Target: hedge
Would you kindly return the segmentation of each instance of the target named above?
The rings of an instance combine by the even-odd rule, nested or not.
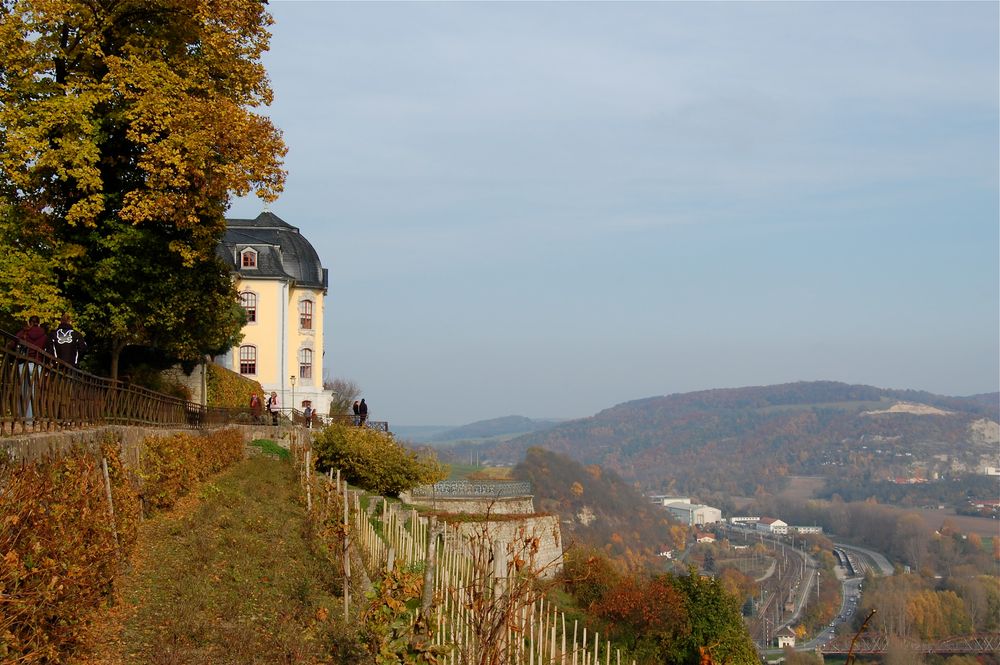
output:
[[[133,485],[121,462],[118,441],[106,440],[97,453],[78,448],[61,457],[27,464],[0,460],[0,658],[0,662],[63,662],[79,641],[87,618],[111,591],[122,564],[134,550],[140,510],[140,490]],[[224,430],[200,438],[185,434],[164,438],[146,438],[139,476],[145,480],[142,492],[148,508],[169,507],[198,480],[243,457],[242,437],[236,430]],[[115,516],[112,524],[100,458],[107,460]]]

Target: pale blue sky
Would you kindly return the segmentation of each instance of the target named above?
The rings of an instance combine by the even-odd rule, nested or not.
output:
[[[625,400],[699,389],[822,379],[961,395],[998,390],[1000,359],[1000,139],[998,3],[338,3],[278,1],[269,5],[277,23],[266,63],[276,96],[269,113],[289,144],[287,190],[270,209],[309,237],[330,272],[326,352],[328,373],[358,381],[372,406],[372,418],[403,424],[456,424],[514,413],[535,417],[582,417]],[[240,199],[229,215],[256,216],[262,204]]]

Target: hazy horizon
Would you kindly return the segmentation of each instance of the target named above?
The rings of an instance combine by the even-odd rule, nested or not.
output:
[[[823,379],[960,396],[1000,391],[1000,79],[998,3],[337,3],[276,1],[268,6],[276,20],[266,65],[276,94],[270,115],[289,143],[287,190],[270,209],[310,239],[330,273],[325,358],[331,374],[361,385],[375,419],[411,425],[457,425],[513,414],[536,418],[577,418],[634,399],[706,389]],[[253,218],[264,206],[248,198],[235,202],[228,215]]]

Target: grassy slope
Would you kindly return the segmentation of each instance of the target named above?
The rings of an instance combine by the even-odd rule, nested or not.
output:
[[[81,663],[289,663],[340,662],[337,636],[345,631],[334,622],[340,604],[333,592],[337,580],[331,566],[314,550],[308,539],[303,507],[297,496],[297,484],[290,464],[259,456],[243,461],[204,485],[174,510],[143,524],[133,569],[123,579],[120,603],[96,630],[94,653],[81,656]]]

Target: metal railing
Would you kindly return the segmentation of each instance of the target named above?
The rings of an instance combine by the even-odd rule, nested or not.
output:
[[[522,497],[532,495],[531,483],[527,481],[484,481],[450,480],[415,488],[411,492],[411,496],[418,497],[435,497],[476,498],[484,497],[497,498]]]
[[[362,426],[361,419],[361,417],[351,414],[337,415],[329,416],[328,419],[332,424],[337,424],[347,426]],[[366,418],[364,421],[363,426],[377,431],[389,433],[389,426],[387,421],[373,421]]]
[[[43,350],[31,347],[9,333],[0,331],[0,435],[8,436],[20,433],[51,431],[93,425],[117,424],[189,427],[209,426],[237,422],[249,416],[246,409],[211,408],[118,380],[95,376],[59,360]]]

